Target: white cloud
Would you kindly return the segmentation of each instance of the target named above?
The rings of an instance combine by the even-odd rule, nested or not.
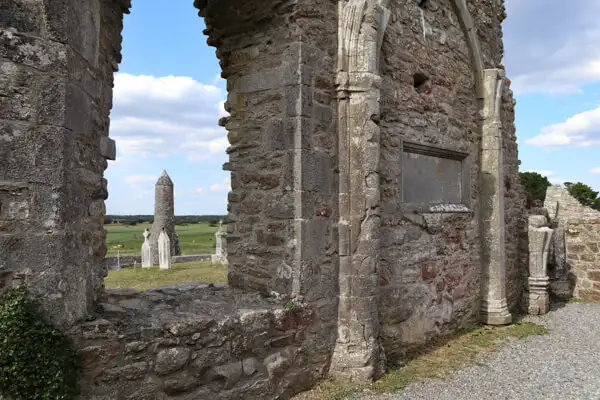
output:
[[[157,178],[155,175],[147,174],[133,174],[135,175],[130,175],[125,177],[124,182],[131,184],[138,184],[150,182],[153,182],[157,180]]]
[[[566,180],[562,178],[558,178],[558,177],[556,178],[549,178],[550,183],[552,183],[554,185],[560,185],[564,183],[564,182],[568,182],[571,180]]]
[[[505,51],[505,62],[508,74],[513,82],[512,86],[516,93],[537,92],[556,94],[580,92],[583,85],[600,82],[600,45],[600,25],[597,17],[600,13],[600,2],[592,0],[573,2],[561,0],[506,0],[505,4],[508,17],[503,24]]]
[[[570,117],[565,121],[542,128],[542,133],[524,142],[527,144],[540,147],[588,147],[600,145],[600,107],[576,114]]]
[[[227,177],[221,182],[223,183],[215,183],[208,188],[212,191],[229,191],[231,190],[230,179],[231,178]]]
[[[600,174],[600,167],[596,168],[594,168],[589,171],[589,173],[594,174]]]
[[[225,91],[217,86],[204,84],[189,77],[179,76],[158,77],[115,73],[114,107],[111,113],[111,135],[116,141],[120,154],[164,157],[175,155],[185,155],[191,160],[200,158],[204,159],[223,154],[228,144],[225,129],[218,126],[218,118],[228,115],[223,108]]]
[[[220,191],[231,190],[231,186],[229,185],[217,183],[216,183],[212,185],[208,188],[212,191]]]
[[[203,187],[199,187],[195,189],[195,192],[198,193],[204,193],[205,189]]]
[[[536,172],[539,174],[548,178],[554,175],[554,172],[549,170],[529,170],[524,172]]]

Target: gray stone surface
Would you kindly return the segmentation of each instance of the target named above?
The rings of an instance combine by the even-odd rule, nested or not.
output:
[[[528,313],[533,315],[544,314],[548,312],[549,308],[550,292],[549,294],[548,260],[549,252],[553,231],[549,226],[549,222],[545,215],[529,215],[528,235],[529,245],[529,269],[528,288],[527,307]]]
[[[141,249],[141,267],[146,268],[152,267],[152,258],[150,244],[148,238],[151,232],[146,228],[143,233],[144,239]],[[120,261],[119,259],[119,264],[121,264]],[[108,265],[108,259],[107,262]]]
[[[474,323],[478,316],[481,296],[487,294],[482,284],[482,241],[486,239],[480,229],[480,220],[492,199],[483,195],[481,182],[483,110],[483,69],[501,68],[502,48],[500,16],[504,10],[500,2],[482,1],[427,1],[421,10],[414,1],[391,5],[392,16],[382,44],[381,72],[383,77],[381,88],[380,153],[381,231],[378,296],[381,337],[387,360],[401,359],[408,348],[420,346],[433,337]],[[525,195],[519,180],[519,163],[514,122],[514,103],[509,81],[502,78],[501,98],[497,101],[503,147],[502,158],[503,178],[493,181],[494,201],[504,203],[504,217],[496,219],[492,233],[500,233],[504,224],[505,239],[504,244],[505,298],[510,312],[520,311],[523,292],[527,284],[527,216],[524,211]],[[442,205],[419,210],[415,213],[403,213],[401,192],[403,171],[400,148],[407,141],[435,148],[445,148],[468,154],[470,166],[464,188],[468,190],[468,208]],[[427,78],[426,90],[415,87],[415,80],[420,74]],[[481,24],[484,19],[492,24]],[[490,172],[499,172],[497,167]]]
[[[536,317],[530,316],[526,320],[545,325],[550,330],[548,334],[510,342],[491,355],[479,357],[474,365],[458,372],[446,380],[428,380],[422,383],[412,383],[401,393],[377,396],[364,394],[348,398],[348,400],[398,400],[402,399],[419,400],[470,400],[474,399],[533,400],[594,399],[600,398],[600,389],[598,385],[597,366],[600,361],[600,332],[597,328],[600,324],[600,305],[594,304],[575,303],[558,308],[543,316]]]
[[[159,269],[171,269],[171,246],[169,237],[166,233],[165,229],[163,228],[159,235],[158,242]]]
[[[584,206],[576,199],[569,194],[567,188],[557,185],[548,187],[544,205],[548,209],[548,213],[556,227],[556,234],[561,236],[554,240],[553,247],[552,267],[550,276],[551,282],[550,286],[554,294],[560,297],[568,297],[573,296],[590,300],[600,300],[600,212]]]
[[[131,289],[107,290],[101,299],[100,308],[95,320],[73,327],[70,332],[82,352],[86,372],[83,382],[82,399],[104,398],[113,400],[126,399],[134,400],[171,398],[184,399],[285,399],[299,391],[308,389],[324,372],[328,357],[328,346],[320,338],[318,317],[306,305],[298,303],[294,308],[284,307],[282,301],[255,293],[232,290],[224,285],[185,283],[152,289],[141,293]]]
[[[442,204],[458,204],[462,203],[462,162],[458,160],[431,156],[412,153],[408,153],[403,159],[403,166],[404,170],[403,179],[403,201],[409,203]]]

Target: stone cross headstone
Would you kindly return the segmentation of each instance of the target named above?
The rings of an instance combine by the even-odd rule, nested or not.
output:
[[[227,239],[227,235],[222,226],[222,221],[219,221],[219,228],[215,234],[215,240],[216,244],[215,253],[211,257],[211,262],[214,264],[221,264],[226,265],[228,264],[227,255],[227,245],[226,243]]]
[[[150,231],[146,228],[144,232],[143,231],[144,240],[141,251],[141,259],[142,267],[144,268],[148,268],[152,267],[152,262],[150,244],[148,238]]]
[[[159,265],[159,269],[171,269],[171,259],[170,244],[170,240],[164,229],[159,233],[158,243]]]

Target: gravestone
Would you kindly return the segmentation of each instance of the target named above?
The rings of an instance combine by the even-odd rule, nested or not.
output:
[[[222,225],[222,220],[219,223],[219,228],[215,234],[215,240],[216,244],[215,253],[211,257],[211,262],[214,264],[219,264],[226,265],[228,264],[227,255],[227,235]]]
[[[146,228],[144,232],[143,231],[144,240],[141,251],[141,259],[142,267],[144,268],[148,268],[152,267],[152,261],[150,245],[148,238],[149,234],[150,236],[150,231]]]
[[[170,269],[171,266],[170,240],[164,229],[159,233],[158,242],[158,247],[159,269]]]

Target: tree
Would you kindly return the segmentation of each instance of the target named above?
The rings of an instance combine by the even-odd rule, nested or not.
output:
[[[600,192],[595,191],[589,186],[578,181],[577,183],[569,185],[567,188],[569,193],[579,201],[583,205],[589,207],[593,207],[596,203],[598,199],[598,193]]]
[[[538,200],[542,202],[545,200],[546,192],[547,188],[552,185],[547,178],[536,172],[521,172],[519,174],[521,182],[527,192],[531,198],[532,201]]]

